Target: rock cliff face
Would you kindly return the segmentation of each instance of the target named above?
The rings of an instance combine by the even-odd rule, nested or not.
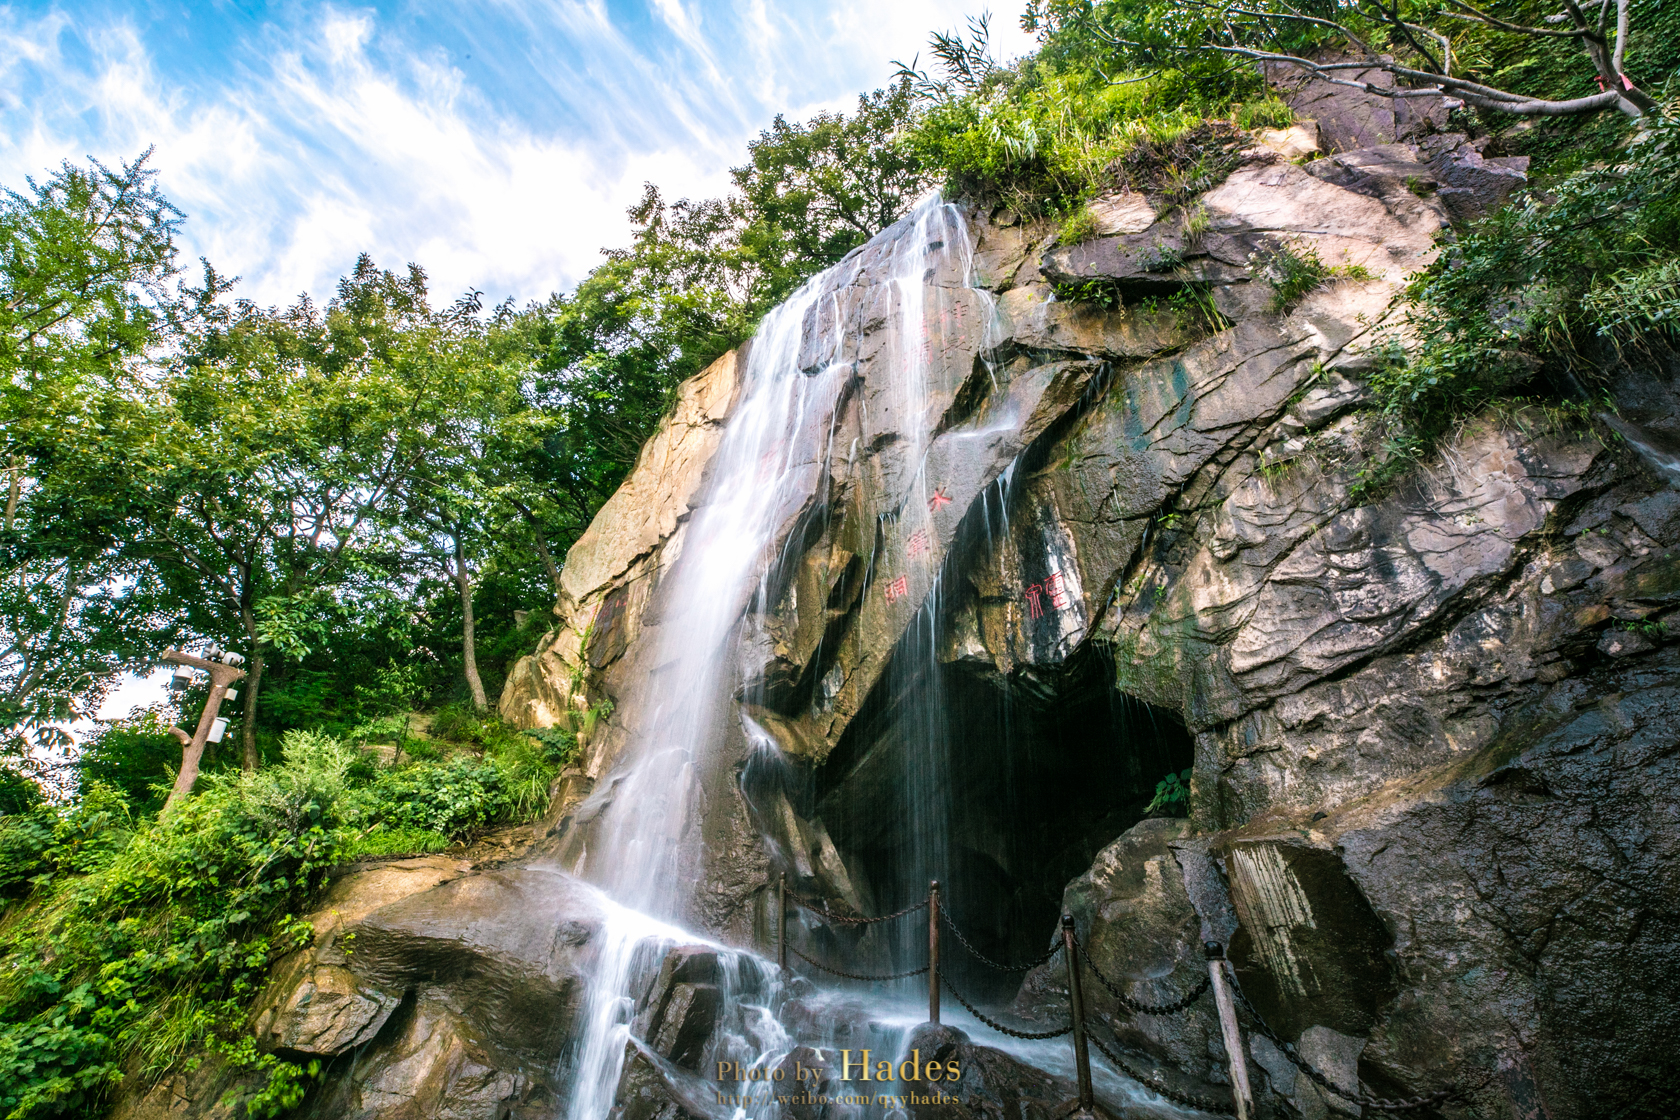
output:
[[[1101,965],[1150,1000],[1193,984],[1204,938],[1228,941],[1245,989],[1277,1032],[1346,1085],[1390,1096],[1469,1086],[1448,1114],[1664,1114],[1677,1090],[1659,1041],[1679,1025],[1674,716],[1680,665],[1660,623],[1680,595],[1680,498],[1630,450],[1533,408],[1470,422],[1429,462],[1387,485],[1363,376],[1406,339],[1397,313],[1402,278],[1431,261],[1447,221],[1496,207],[1521,179],[1520,161],[1494,161],[1460,136],[1395,135],[1393,120],[1358,123],[1379,142],[1303,159],[1319,143],[1310,125],[1267,135],[1219,185],[1188,202],[1125,194],[1098,203],[1100,238],[1059,246],[1050,227],[976,213],[975,295],[955,296],[928,342],[950,375],[923,417],[871,417],[866,372],[838,426],[827,474],[776,568],[751,717],[793,766],[751,821],[762,838],[741,881],[786,870],[800,887],[861,910],[895,902],[881,853],[899,840],[873,809],[918,745],[898,720],[930,673],[946,673],[945,696],[1012,695],[1021,725],[1076,702],[1096,666],[1168,731],[1104,748],[1164,752],[1152,767],[1114,778],[1110,800],[1037,854],[1105,848],[1066,891]],[[693,382],[673,423],[649,447],[624,491],[567,560],[569,599],[554,635],[509,681],[502,714],[529,724],[569,717],[629,686],[616,673],[695,502],[707,434],[728,422],[731,359]],[[1119,1044],[1205,1093],[1221,1091],[1218,1028],[1201,1011],[1173,1024],[1129,1014],[1098,992]],[[1006,811],[969,819],[953,817],[952,867],[989,867],[996,910],[1032,871],[980,834],[1029,828]],[[1193,760],[1193,819],[1129,824],[1171,756],[1160,735],[1181,735]],[[1253,1040],[1263,1093],[1306,1116],[1346,1107],[1299,1075],[1270,1041]],[[882,449],[913,435],[926,448],[933,532],[906,507]],[[1315,255],[1340,273],[1286,307],[1274,282],[1279,254]],[[1068,805],[1100,752],[1044,737],[1033,765],[1062,775]],[[1016,1007],[1049,1015],[1066,1000],[1051,973],[1029,979]],[[1630,404],[1672,392],[1663,375],[1620,374]],[[990,744],[975,730],[953,748],[977,766],[1011,766]],[[573,787],[603,775],[616,748],[609,722]],[[923,638],[937,645],[930,666],[905,670]]]
[[[908,339],[882,299],[885,233],[831,279],[803,334],[814,370],[837,321],[851,324],[850,378],[797,456],[812,479],[805,505],[789,511],[738,657],[740,727],[727,730],[707,778],[697,931],[737,945],[769,945],[774,877],[842,912],[883,913],[917,897],[930,870],[947,880],[953,915],[984,953],[1036,957],[1060,912],[1073,913],[1094,962],[1131,1001],[1171,1002],[1204,977],[1203,942],[1227,943],[1243,989],[1277,1036],[1348,1091],[1392,1097],[1460,1089],[1435,1115],[1668,1117],[1680,1090],[1665,1043],[1680,1027],[1679,655],[1662,622],[1680,606],[1680,497],[1628,446],[1533,407],[1479,417],[1411,472],[1389,473],[1364,378],[1406,340],[1399,303],[1403,277],[1432,261],[1448,222],[1500,205],[1524,169],[1440,130],[1436,108],[1409,101],[1404,120],[1306,88],[1325,123],[1259,134],[1223,180],[1191,199],[1130,192],[1093,203],[1099,237],[1063,246],[1049,224],[972,211],[972,276],[929,272],[925,337]],[[587,746],[529,852],[493,869],[428,858],[349,874],[315,917],[317,942],[283,962],[252,1016],[263,1047],[328,1065],[307,1110],[318,1117],[555,1117],[567,1095],[586,972],[603,939],[598,897],[562,874],[590,829],[586,797],[606,788],[658,677],[648,638],[662,625],[661,584],[686,551],[693,514],[725,486],[712,461],[738,400],[744,360],[732,353],[686,384],[674,413],[567,559],[556,628],[510,675],[500,713],[517,726],[569,725]],[[730,1055],[719,1022],[728,990],[769,999],[762,970],[697,943],[635,965],[630,1048],[612,1113],[621,1120],[725,1117],[699,1063]],[[1178,1017],[1133,1014],[1102,984],[1086,985],[1102,1039],[1182,1093],[1229,1095],[1219,1028],[1205,999]],[[923,1028],[912,1043],[976,1071],[922,1120],[1057,1115],[1067,1069],[1039,1071],[948,1028]],[[798,980],[778,994],[790,1046],[896,1046],[905,1040],[859,1009],[821,1001]],[[1355,1110],[1298,1072],[1277,1041],[1250,1033],[1249,1059],[1262,1115],[1318,1118]],[[123,1104],[120,1116],[232,1115],[241,1083],[212,1063]],[[953,975],[1029,1020],[1066,1021],[1065,973],[1059,961],[998,987],[956,954]],[[1623,417],[1663,432],[1675,425],[1676,370],[1611,371]],[[896,356],[919,345],[929,374],[923,405],[908,409],[888,390]],[[1158,778],[1190,769],[1190,818],[1142,819]],[[915,949],[872,934],[822,943],[831,960],[880,963]],[[1282,285],[1284,264],[1314,258],[1333,272],[1305,293]],[[1134,1095],[1125,1115],[1166,1115],[1167,1106]]]

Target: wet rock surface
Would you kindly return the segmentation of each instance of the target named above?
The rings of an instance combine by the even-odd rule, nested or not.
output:
[[[817,797],[774,791],[717,833],[712,859],[738,862],[740,936],[768,944],[765,884],[779,870],[844,912],[879,912],[888,899],[869,848],[897,841],[854,808],[878,802],[909,763],[885,679],[919,609],[940,612],[938,663],[1013,695],[1065,696],[1072,665],[1102,649],[1121,692],[1181,720],[1193,742],[1193,819],[1143,821],[1103,848],[1065,890],[1096,964],[1132,1001],[1169,1002],[1206,976],[1202,940],[1226,942],[1244,990],[1277,1034],[1345,1088],[1394,1097],[1463,1086],[1448,1116],[1519,1114],[1541,1100],[1552,1115],[1661,1116],[1680,1093],[1659,1041],[1680,1012],[1675,965],[1674,646],[1666,620],[1680,597],[1680,507],[1663,472],[1674,447],[1671,376],[1661,370],[1617,375],[1629,445],[1529,412],[1485,416],[1461,428],[1429,463],[1380,488],[1366,483],[1380,461],[1364,379],[1383,347],[1407,342],[1396,312],[1403,278],[1430,262],[1447,225],[1491,213],[1522,186],[1525,166],[1446,128],[1440,104],[1351,98],[1310,82],[1283,93],[1315,125],[1260,137],[1247,162],[1182,209],[1145,195],[1117,195],[1092,205],[1100,237],[1060,246],[1050,225],[975,214],[974,282],[989,302],[945,288],[943,312],[926,343],[937,369],[925,416],[871,414],[870,363],[892,332],[861,344],[857,386],[832,418],[844,447],[921,446],[937,507],[922,519],[891,450],[832,458],[775,574],[754,724],[818,788]],[[1135,1014],[1091,981],[1086,987],[1105,1038],[1176,1086],[1208,1096],[1230,1091],[1210,1000],[1172,1017]],[[1266,1112],[1325,1117],[1348,1107],[1298,1074],[1274,1043],[1251,1033],[1250,1066]],[[1342,272],[1285,307],[1267,263],[1280,252],[1309,253]],[[1027,978],[1015,1010],[1047,1020],[1065,1005],[1065,966],[1052,962]],[[980,833],[961,838],[965,875],[991,874],[1007,857]],[[836,314],[869,317],[867,268]],[[1170,305],[1184,292],[1204,294],[1216,316]],[[838,956],[884,951],[858,939],[826,946]],[[735,849],[760,835],[769,856],[754,865]],[[971,1107],[1039,1108],[1025,1095]],[[615,694],[610,661],[593,686]],[[1138,818],[1107,817],[1113,838]]]

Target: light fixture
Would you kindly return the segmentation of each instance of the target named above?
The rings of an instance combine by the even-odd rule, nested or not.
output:
[[[218,743],[222,741],[229,721],[225,718],[217,718],[213,722],[207,738],[210,743]]]

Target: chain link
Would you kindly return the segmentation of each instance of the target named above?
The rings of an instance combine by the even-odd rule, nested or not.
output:
[[[1462,1089],[1452,1089],[1400,1100],[1370,1097],[1343,1089],[1299,1055],[1295,1047],[1271,1029],[1232,976],[1234,995],[1261,1034],[1272,1042],[1294,1066],[1321,1088],[1357,1106],[1385,1112],[1400,1112],[1424,1108],[1464,1094]],[[1136,1014],[1167,1015],[1185,1011],[1211,988],[1211,977],[1204,977],[1187,995],[1169,1004],[1153,1005],[1130,999],[1101,972],[1084,943],[1075,936],[1075,947],[1091,972],[1122,1006]],[[1215,1115],[1235,1115],[1230,1106],[1177,1091],[1133,1068],[1093,1034],[1086,1036],[1115,1067],[1134,1080],[1167,1099]],[[810,898],[789,890],[786,894],[796,905],[830,922],[847,925],[869,925],[895,920],[926,908],[932,899],[926,898],[894,913],[878,917],[842,915],[829,910],[825,900]],[[938,980],[976,1019],[1004,1035],[1025,1040],[1046,1040],[1070,1034],[1072,1025],[1050,1032],[1026,1032],[1012,1029],[980,1012],[942,973]],[[993,961],[974,946],[945,912],[939,916],[967,951],[985,965],[1004,972],[1027,972],[1048,962],[1062,946],[1059,939],[1040,959],[1019,966]],[[850,973],[822,964],[789,944],[788,951],[814,968],[845,979],[877,983],[909,978],[930,972],[930,965],[889,976]]]
[[[1234,1108],[1224,1104],[1175,1090],[1161,1081],[1146,1075],[1134,1068],[1103,1044],[1100,1038],[1088,1031],[1087,1038],[1121,1072],[1159,1095],[1177,1103],[1205,1112],[1220,1115],[1235,1115]]]
[[[1153,1015],[1170,1015],[1186,1010],[1210,988],[1212,979],[1204,975],[1197,986],[1179,1000],[1169,1004],[1151,1005],[1130,999],[1099,970],[1083,942],[1076,938],[1075,942],[1080,955],[1095,976],[1122,1006],[1135,1013]]]
[[[835,913],[829,910],[824,900],[810,898],[789,890],[786,894],[795,904],[808,911],[816,914],[828,921],[840,924],[861,925],[880,923],[897,919],[927,907],[930,901],[925,898],[921,901],[892,914],[879,917],[852,916]]]
[[[942,910],[940,914],[941,919],[967,951],[984,964],[994,969],[1007,972],[1027,972],[1049,961],[1061,947],[1061,939],[1057,939],[1046,953],[1035,961],[1021,965],[1013,965],[1003,964],[992,960],[980,952],[951,920],[946,912]]]
[[[918,969],[890,975],[868,975],[849,973],[826,965],[807,956],[790,944],[787,949],[801,960],[822,971],[848,979],[869,982],[884,982],[908,978],[929,972],[929,966],[925,965]]]
[[[1323,1089],[1357,1106],[1388,1112],[1408,1111],[1437,1104],[1460,1095],[1462,1090],[1455,1089],[1399,1100],[1369,1097],[1342,1089],[1298,1054],[1294,1045],[1286,1041],[1271,1029],[1238,985],[1232,972],[1232,989],[1237,999],[1260,1033],[1273,1043],[1293,1065]]]
[[[943,986],[973,1015],[980,1021],[991,1028],[1011,1037],[1027,1040],[1039,1040],[1055,1038],[1068,1034],[1073,1030],[1071,1025],[1062,1029],[1043,1033],[1025,1032],[1010,1028],[992,1019],[981,1012],[961,994],[942,972],[940,979]]]

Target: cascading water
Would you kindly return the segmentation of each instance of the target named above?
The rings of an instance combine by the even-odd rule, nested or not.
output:
[[[569,868],[607,893],[605,928],[596,942],[584,1028],[573,1052],[569,1120],[603,1120],[611,1106],[623,1063],[638,969],[645,974],[648,949],[697,939],[670,925],[689,916],[703,855],[700,833],[706,812],[704,777],[714,746],[739,719],[736,689],[754,673],[738,654],[759,644],[741,633],[744,618],[761,619],[778,550],[828,477],[831,456],[852,457],[857,448],[833,446],[833,421],[843,393],[854,390],[864,332],[886,339],[870,373],[864,431],[899,433],[882,477],[879,507],[899,510],[909,532],[929,533],[938,501],[926,478],[930,365],[934,364],[928,278],[935,270],[966,279],[973,241],[959,209],[932,198],[866,249],[813,279],[766,317],[751,343],[724,437],[710,464],[708,490],[683,530],[679,552],[655,594],[657,633],[652,636],[645,709],[624,719],[634,731],[616,766],[575,816],[589,825],[565,851]],[[752,1065],[778,1061],[787,1039],[762,1024],[762,1008],[736,999],[726,1009],[721,1037]],[[939,864],[942,824],[937,813],[922,823],[909,865],[920,870]],[[861,282],[866,261],[884,283],[861,301],[847,289]],[[889,591],[889,600],[909,593],[903,575]],[[720,948],[728,968],[740,968],[740,955]],[[920,784],[936,786],[941,776],[930,769]],[[767,997],[747,985],[737,995]]]

